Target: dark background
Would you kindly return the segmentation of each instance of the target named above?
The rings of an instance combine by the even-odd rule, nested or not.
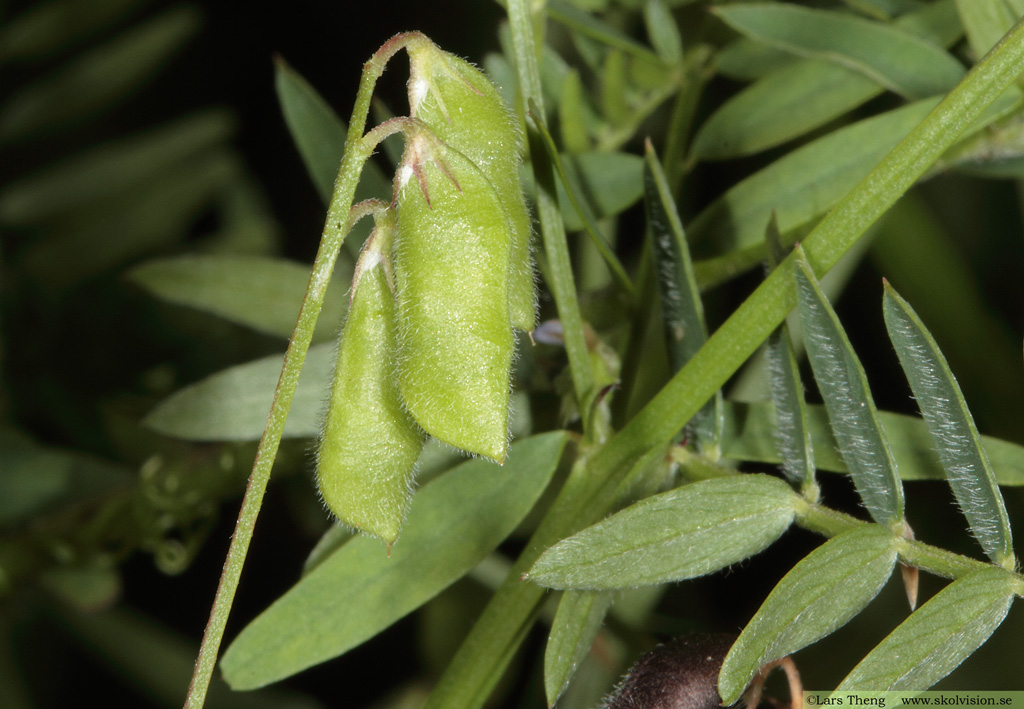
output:
[[[311,262],[322,227],[323,207],[289,136],[275,96],[273,56],[280,56],[319,91],[344,120],[349,115],[363,62],[394,33],[418,28],[446,49],[478,62],[495,46],[501,7],[488,0],[379,0],[364,7],[348,2],[200,3],[203,27],[151,80],[101,116],[69,122],[33,139],[0,148],[0,187],[69,155],[210,106],[228,107],[236,119],[234,144],[280,227],[279,253],[302,262]],[[114,392],[144,398],[153,394],[144,383],[151,370],[172,362],[180,385],[223,367],[281,349],[278,340],[189,321],[185,334],[166,333],[167,313],[125,285],[111,271],[53,299],[15,271],[20,253],[41,233],[30,229],[5,232],[0,259],[6,259],[0,364],[8,387],[0,420],[21,426],[41,442],[103,456],[115,455],[115,445],[100,432],[100,401]],[[99,697],[109,706],[174,706],[151,698],[92,652],[61,615],[40,608],[31,590],[14,598],[0,616],[10,627],[8,651],[15,653],[37,707],[76,706],[85,697]],[[1010,182],[981,182],[958,178],[927,185],[924,191],[983,280],[992,308],[1015,333],[1024,327],[1018,199]],[[326,526],[326,516],[308,515],[310,450],[290,450],[293,472],[269,489],[225,640],[293,584],[309,549]],[[149,554],[138,549],[123,560],[120,606],[158,620],[198,647],[238,508],[240,484],[224,498],[219,515],[193,565],[177,576],[160,573]],[[667,630],[738,631],[782,573],[818,543],[814,536],[795,530],[771,551],[716,577],[675,587],[660,611]],[[423,669],[416,619],[409,618],[344,657],[290,679],[285,686],[319,697],[326,707],[366,706]],[[837,307],[863,360],[889,362],[870,371],[878,402],[884,408],[914,411],[881,324],[879,273],[866,262]],[[809,677],[832,683],[906,613],[895,578],[861,620],[805,653]],[[908,508],[921,536],[962,553],[979,556],[943,485],[926,483],[907,486]],[[79,53],[177,4],[143,1],[122,19],[39,62],[0,68],[0,102]],[[968,664],[958,680],[960,687],[1001,688],[1013,664],[1021,623],[1018,612]],[[380,84],[380,95],[398,112],[404,111],[404,57],[399,56]],[[536,673],[528,666],[513,672],[512,702],[534,696]],[[695,187],[712,193],[736,179],[727,169]],[[857,509],[848,490],[830,480],[829,501]],[[0,23],[36,5],[26,2],[0,3]],[[187,668],[168,668],[184,697]],[[925,597],[941,587],[941,581],[925,577],[922,590]],[[539,631],[527,643],[535,657],[543,649]],[[1008,491],[1011,508],[1019,510],[1020,494]],[[998,426],[1001,412],[988,411],[988,424]],[[210,225],[203,218],[196,223],[197,234]],[[739,301],[746,291],[722,296]],[[723,96],[736,87],[712,88]]]

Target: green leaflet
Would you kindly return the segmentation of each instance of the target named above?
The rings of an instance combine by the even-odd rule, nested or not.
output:
[[[198,30],[200,22],[198,10],[194,7],[181,5],[168,11],[76,59],[74,63],[49,76],[31,83],[6,100],[0,112],[0,145],[55,129],[73,120],[84,117],[126,96],[134,89],[151,79],[155,71]]]
[[[800,313],[808,355],[839,447],[861,499],[875,521],[886,526],[903,523],[904,508],[902,487],[895,461],[880,423],[864,371],[838,319],[824,295],[801,249],[797,247],[796,279]]]
[[[718,684],[724,705],[737,701],[749,682],[764,665],[793,653],[830,634],[854,617],[875,597],[890,576],[896,561],[896,537],[885,527],[872,525],[844,533],[826,542],[802,560],[779,582],[742,632],[723,663]]]
[[[741,36],[721,49],[716,56],[718,71],[725,76],[740,81],[753,81],[800,60],[788,52],[768,46],[760,42]]]
[[[725,428],[723,438],[723,455],[730,459],[776,463],[783,462],[775,443],[776,420],[772,405],[768,402],[746,403],[725,401]],[[933,442],[925,423],[920,417],[880,411],[879,416],[903,480],[943,480],[945,475],[934,450]],[[849,472],[838,451],[837,444],[830,429],[826,409],[820,405],[809,405],[808,410],[808,424],[815,451],[815,463],[818,469],[833,472]],[[1024,446],[988,436],[981,436],[1001,485],[1024,485]]]
[[[321,199],[328,203],[344,150],[346,127],[330,107],[311,86],[280,57],[275,57],[275,89],[287,125],[309,175]],[[364,174],[372,172],[372,162],[364,166]],[[382,185],[388,186],[385,178]],[[377,196],[385,196],[386,192]]]
[[[343,155],[347,129],[344,123],[314,88],[281,58],[275,57],[275,88],[286,123],[309,175],[323,202],[328,203]],[[391,196],[390,182],[376,163],[372,161],[366,163],[360,176],[360,186],[356,194],[356,202],[373,197],[382,198]]]
[[[858,71],[879,84],[912,100],[947,92],[964,76],[964,67],[950,55],[934,44],[890,24],[873,21],[837,12],[811,9],[782,3],[778,4],[738,4],[715,8],[714,12],[737,31],[774,47],[807,57],[828,60]]]
[[[44,171],[6,185],[0,197],[0,222],[11,225],[25,225],[53,220],[76,208],[85,207],[100,200],[129,191],[139,183],[159,179],[163,173],[223,144],[233,132],[234,120],[223,110],[209,110],[188,116],[138,135],[108,143],[49,167]]]
[[[454,149],[445,149],[422,131],[409,139],[397,189],[398,231],[394,256],[395,287],[399,329],[398,382],[407,410],[428,434],[457,448],[501,462],[505,458],[508,441],[508,403],[514,339],[509,313],[510,225],[496,189],[475,164]]]
[[[897,143],[935,107],[937,99],[927,99],[847,126],[797,149],[732,187],[699,214],[687,229],[692,243],[703,245],[715,235],[715,254],[762,244],[766,225],[773,210],[777,214],[779,230],[784,234],[804,225],[825,212],[859,183]]]
[[[22,63],[34,62],[74,47],[91,35],[122,19],[146,4],[146,0],[53,0],[33,4],[20,14],[11,19],[7,19],[0,31],[0,64],[17,62]]]
[[[544,656],[544,676],[545,694],[549,708],[553,706],[566,689],[580,664],[590,651],[595,638],[614,599],[614,593],[607,591],[570,591],[563,592],[549,635]]]
[[[0,427],[0,503],[0,528],[17,524],[58,505],[91,498],[130,484],[131,476],[126,469],[77,453],[39,445],[16,430]]]
[[[766,341],[766,360],[769,370],[771,395],[776,415],[776,447],[780,453],[783,471],[792,483],[805,491],[815,484],[815,463],[813,439],[809,421],[808,407],[804,399],[804,391],[788,328],[784,322]]]
[[[614,251],[601,234],[587,205],[583,202],[582,197],[577,188],[579,181],[570,179],[553,139],[543,122],[534,115],[532,119],[538,130],[548,157],[559,177],[559,195],[564,194],[572,206],[576,217],[580,222],[611,273],[622,289],[631,296],[635,297],[635,289],[629,277]]]
[[[956,0],[957,9],[967,34],[971,49],[974,55],[979,58],[991,49],[1010,29],[1017,19],[1012,9],[1005,0]]]
[[[241,173],[237,158],[224,146],[217,146],[189,160],[179,161],[151,180],[144,180],[117,194],[73,212],[44,238],[31,244],[23,253],[23,268],[49,287],[56,289],[70,287],[89,277],[120,266],[126,262],[183,240],[190,226],[233,186],[237,186]]]
[[[413,469],[425,442],[423,434],[404,408],[394,376],[396,349],[395,303],[380,259],[389,251],[395,226],[394,217],[388,210],[381,214],[358,262],[350,310],[341,338],[333,382],[317,458],[317,484],[324,503],[344,523],[391,544],[397,539],[412,495]]]
[[[989,638],[1005,617],[1015,593],[1021,593],[1021,583],[1016,577],[999,568],[987,568],[972,573],[949,584],[902,623],[865,657],[841,683],[836,690],[865,692],[906,690],[913,692],[927,689],[958,666]]]
[[[878,270],[895,285],[906,299],[916,304],[916,310],[938,341],[943,343],[944,353],[964,388],[975,393],[972,402],[975,409],[1006,411],[1005,430],[1015,430],[1014,421],[1021,421],[1021,412],[1014,418],[1010,418],[1019,401],[1024,400],[1024,382],[1010,383],[1004,373],[1018,369],[1021,360],[1020,343],[1003,325],[987,303],[978,277],[944,223],[919,196],[911,193],[894,206],[880,226],[878,234],[871,244],[871,257]],[[977,356],[978,350],[986,353],[984,359]],[[986,130],[978,135],[989,135],[994,131]]]
[[[164,435],[196,441],[259,440],[264,428],[282,366],[282,355],[271,356],[224,370],[180,390],[162,402],[143,419],[143,425]],[[285,437],[314,437],[319,433],[323,409],[324,393],[328,389],[334,362],[334,347],[331,343],[311,347],[304,364],[284,433]]]
[[[275,89],[288,130],[312,181],[324,204],[329,203],[344,151],[347,127],[328,104],[310,84],[281,58],[275,59]],[[391,198],[391,183],[375,161],[371,160],[364,164],[354,198],[356,202],[374,198]],[[354,258],[358,256],[360,244],[364,243],[370,228],[361,222],[354,226],[344,242],[346,253]]]
[[[676,22],[664,0],[645,0],[643,7],[643,15],[648,36],[659,57],[665,64],[672,65],[681,63],[683,56],[683,49],[681,36]]]
[[[441,50],[424,37],[413,39],[406,48],[410,58],[409,100],[411,116],[424,122],[442,142],[464,155],[480,169],[492,184],[510,223],[511,252],[509,258],[508,308],[513,326],[524,331],[532,331],[536,323],[536,296],[530,248],[531,224],[519,178],[524,142],[519,122],[495,87],[480,70],[464,60]]]
[[[272,355],[223,370],[176,392],[156,406],[142,421],[146,427],[168,436],[196,441],[258,441],[263,432],[282,364],[281,355]],[[334,344],[321,344],[310,347],[283,436],[290,438],[314,438],[320,435],[324,404],[324,393],[329,389],[334,363]],[[512,429],[515,436],[528,433],[529,417],[524,415],[513,418]],[[516,411],[525,410],[527,403],[523,401]]]
[[[559,431],[523,440],[512,445],[508,461],[502,469],[481,460],[468,461],[423,487],[415,496],[401,538],[388,557],[379,541],[356,536],[324,560],[240,633],[224,655],[220,665],[229,684],[237,690],[264,686],[343,653],[370,638],[421,605],[469,571],[514,529],[536,502],[556,468],[566,437]]]
[[[695,158],[707,160],[721,160],[755,153],[785,142],[824,124],[882,92],[882,88],[873,80],[846,67],[818,60],[806,60],[792,63],[766,75],[725,103],[705,121],[694,139],[692,151]]]
[[[708,574],[760,552],[778,538],[791,524],[798,498],[785,482],[769,476],[750,474],[702,481],[647,498],[553,546],[543,553],[528,574],[529,579],[543,586],[565,589],[613,589],[669,582]]]
[[[608,591],[587,591],[567,590],[562,595],[545,651],[544,668],[545,692],[549,706],[553,706],[563,692],[567,690],[580,664],[592,650],[596,636],[608,611],[616,600],[624,594]],[[615,507],[650,496],[672,478],[667,450],[663,447],[657,447],[637,461],[619,488]],[[575,464],[574,472],[585,470],[585,457],[579,457]],[[637,599],[634,591],[634,607]]]
[[[776,413],[775,444],[781,455],[783,473],[808,499],[817,500],[819,492],[815,480],[814,449],[803,385],[788,325],[784,320],[765,342],[764,353],[770,396]],[[774,269],[787,255],[773,214],[766,231],[766,243],[769,253],[768,265]],[[838,275],[838,269],[832,273]]]
[[[126,277],[154,296],[165,301],[198,309],[266,334],[286,338],[291,335],[309,279],[309,268],[287,260],[263,257],[201,255],[178,257],[147,262],[129,271]],[[345,282],[349,280],[345,272],[337,274],[329,288],[313,341],[333,340],[346,309]]]
[[[669,352],[669,365],[673,373],[683,367],[707,341],[707,331],[703,306],[695,276],[688,243],[666,179],[652,145],[648,141],[645,152],[644,186],[648,236],[658,284],[665,341]],[[722,397],[719,391],[694,417],[689,424],[695,434],[701,450],[717,450],[721,439]]]
[[[600,72],[601,84],[600,104],[602,115],[611,126],[616,128],[624,126],[629,122],[630,117],[629,102],[627,98],[628,85],[626,59],[622,51],[614,49],[607,53]]]
[[[583,153],[589,151],[591,147],[588,125],[585,116],[585,101],[583,88],[579,72],[573,69],[565,77],[559,97],[558,113],[561,142],[569,153]]]
[[[749,154],[786,142],[841,116],[882,92],[884,88],[875,81],[852,69],[833,62],[812,59],[792,62],[767,73],[735,96],[728,100],[705,121],[694,140],[692,151],[697,159],[722,159]],[[944,0],[920,8],[899,18],[895,26],[913,33],[939,46],[948,46],[954,43],[962,34],[953,0]]]
[[[883,309],[888,331],[921,412],[933,437],[950,485],[971,528],[986,554],[994,562],[1011,569],[1015,566],[1010,523],[994,472],[969,409],[954,376],[934,339],[909,304],[886,281]]]

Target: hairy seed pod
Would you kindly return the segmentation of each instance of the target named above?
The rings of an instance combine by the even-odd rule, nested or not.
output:
[[[492,183],[512,223],[512,244],[510,258],[509,309],[512,326],[525,331],[532,331],[536,323],[535,283],[530,251],[531,224],[519,177],[523,143],[523,136],[518,120],[489,79],[471,63],[442,50],[425,37],[418,37],[407,46],[411,64],[409,95],[411,115],[429,126],[438,138],[476,163]]]
[[[396,186],[398,229],[394,263],[399,331],[398,381],[404,404],[420,426],[433,437],[468,452],[503,462],[507,450],[510,371],[515,344],[508,309],[509,228],[506,214],[492,184],[475,164],[457,151],[444,147],[426,128],[407,134],[407,144]]]
[[[394,300],[385,270],[389,247],[395,227],[393,214],[389,212],[380,218],[360,257],[353,283],[349,312],[341,338],[329,405],[318,452],[317,471],[318,486],[324,503],[342,522],[391,544],[398,536],[411,496],[414,467],[424,442],[424,436],[402,404],[393,370],[396,342],[396,317]]]

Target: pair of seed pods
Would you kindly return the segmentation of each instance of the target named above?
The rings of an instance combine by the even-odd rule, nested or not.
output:
[[[529,250],[530,222],[518,175],[522,140],[519,123],[485,75],[469,63],[443,51],[422,35],[412,35],[405,46],[410,58],[410,119],[403,123],[406,147],[395,177],[393,204],[365,203],[354,207],[353,218],[372,213],[376,224],[358,260],[318,455],[318,485],[324,502],[342,522],[390,543],[397,538],[410,500],[415,463],[427,435],[472,454],[503,462],[507,451],[510,374],[515,344],[514,329],[533,330],[535,315],[534,282]]]

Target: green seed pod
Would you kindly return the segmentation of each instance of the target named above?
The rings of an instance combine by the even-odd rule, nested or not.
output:
[[[423,434],[403,406],[393,372],[396,346],[395,304],[387,276],[387,258],[395,227],[393,212],[389,210],[380,217],[360,257],[353,282],[349,313],[342,335],[328,409],[318,452],[317,476],[320,493],[325,504],[342,522],[391,544],[397,538],[411,498],[414,467],[424,442]]]
[[[515,344],[508,309],[509,226],[505,211],[491,182],[476,165],[460,153],[444,146],[425,129],[410,131],[396,186],[398,229],[394,263],[399,331],[398,385],[408,411],[428,434],[457,448],[502,462],[507,450],[510,371]]]
[[[519,177],[519,170],[523,148],[523,135],[516,117],[506,104],[496,88],[482,72],[467,61],[442,50],[425,37],[417,37],[406,46],[411,62],[409,93],[411,115],[429,126],[438,138],[476,163],[492,183],[510,219],[512,227],[512,244],[510,258],[509,307],[513,327],[531,332],[536,324],[535,282],[530,251],[531,224]]]

